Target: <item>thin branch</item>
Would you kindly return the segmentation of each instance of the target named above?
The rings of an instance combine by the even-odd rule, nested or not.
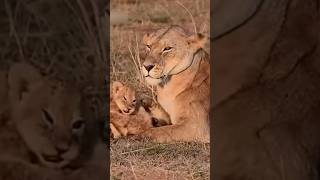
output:
[[[190,16],[193,23],[194,27],[195,34],[197,34],[197,30],[195,21],[192,14],[191,13],[181,2],[177,1],[175,2],[185,9]]]

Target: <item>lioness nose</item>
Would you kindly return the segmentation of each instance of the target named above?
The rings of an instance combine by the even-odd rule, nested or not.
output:
[[[154,68],[154,65],[144,65],[145,68],[148,72]]]

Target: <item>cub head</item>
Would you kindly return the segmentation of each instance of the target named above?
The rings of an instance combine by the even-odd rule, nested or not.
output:
[[[87,122],[82,118],[80,108],[80,95],[77,90],[59,85],[42,77],[40,73],[35,68],[28,64],[24,63],[19,63],[12,66],[9,73],[9,92],[12,109],[11,117],[17,129],[28,148],[37,158],[40,163],[49,167],[59,168],[69,164],[70,162],[78,157],[80,151],[81,137]]]
[[[206,39],[202,34],[188,35],[181,27],[177,26],[171,26],[166,28],[162,28],[150,34],[146,34],[143,38],[143,43],[146,47],[146,57],[142,67],[142,72],[147,82],[152,85],[156,85],[162,82],[166,78],[171,75],[177,74],[183,71],[188,68],[192,64],[195,53],[205,45]]]
[[[115,81],[112,85],[111,96],[113,97],[111,97],[118,107],[123,114],[133,114],[136,110],[136,103],[137,103],[135,91],[131,88],[122,84],[121,82]]]
[[[119,116],[116,118],[120,118],[122,119],[117,119],[117,121],[112,123],[110,123],[111,135],[113,138],[118,138],[122,136],[136,135],[141,133],[153,127],[151,115],[141,106],[140,106],[135,115],[131,116],[127,116],[123,117]]]

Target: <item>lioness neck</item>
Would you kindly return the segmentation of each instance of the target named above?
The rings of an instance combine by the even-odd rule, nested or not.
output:
[[[161,86],[160,85],[157,87],[158,95],[162,94],[166,96],[170,96],[174,97],[176,96],[192,85],[193,80],[198,72],[201,61],[205,61],[205,56],[207,56],[207,53],[203,50],[202,49],[198,51],[198,52],[194,57],[194,59],[190,67],[183,71],[175,75],[172,75],[167,83]]]
[[[177,97],[186,93],[189,94],[193,92],[188,92],[189,90],[193,91],[193,90],[197,89],[198,83],[202,84],[204,78],[197,78],[197,74],[207,74],[204,77],[206,78],[209,74],[208,67],[209,69],[209,64],[207,60],[207,53],[203,50],[202,50],[196,54],[192,65],[184,71],[178,74],[172,76],[170,80],[163,87],[159,86],[157,88],[157,99],[159,103],[169,115],[172,124],[175,124],[177,121],[176,115],[178,115],[176,112],[176,107],[179,107]],[[206,98],[203,99],[208,99],[206,92],[202,95]],[[190,99],[184,102],[192,101],[192,96]]]

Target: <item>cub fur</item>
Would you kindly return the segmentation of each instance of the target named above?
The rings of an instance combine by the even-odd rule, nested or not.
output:
[[[27,147],[37,158],[43,165],[50,167],[59,168],[65,166],[78,157],[80,150],[81,138],[87,121],[82,116],[80,108],[80,95],[76,89],[70,87],[60,86],[55,83],[44,78],[35,68],[28,64],[24,63],[18,63],[13,65],[10,69],[8,77],[8,82],[10,89],[9,96],[11,107],[11,112],[10,119],[21,136]]]
[[[6,116],[1,116],[0,131],[0,179],[62,179],[69,180],[74,179],[81,180],[83,175],[90,176],[90,179],[99,179],[105,171],[103,165],[103,170],[101,170],[101,159],[105,151],[98,152],[94,143],[102,145],[101,141],[91,138],[97,130],[91,126],[93,121],[88,117],[89,103],[83,100],[81,92],[73,86],[68,85],[64,85],[59,81],[50,80],[44,76],[42,76],[38,70],[29,64],[23,62],[12,64],[9,70],[1,73],[1,84],[6,88],[0,89],[2,102],[1,103],[6,105],[0,108],[0,114],[9,114]],[[94,156],[87,157],[92,146],[94,153],[89,153]],[[86,137],[88,133],[90,133],[90,137]],[[90,140],[90,145],[88,146],[88,140]],[[83,152],[84,146],[86,153]]]
[[[116,81],[112,83],[111,89],[110,106],[110,125],[111,133],[114,138],[117,138],[121,136],[125,136],[130,135],[139,134],[152,127],[152,119],[150,113],[146,112],[144,108],[137,103],[136,95],[135,91],[131,88],[127,86],[122,84],[121,82]]]

